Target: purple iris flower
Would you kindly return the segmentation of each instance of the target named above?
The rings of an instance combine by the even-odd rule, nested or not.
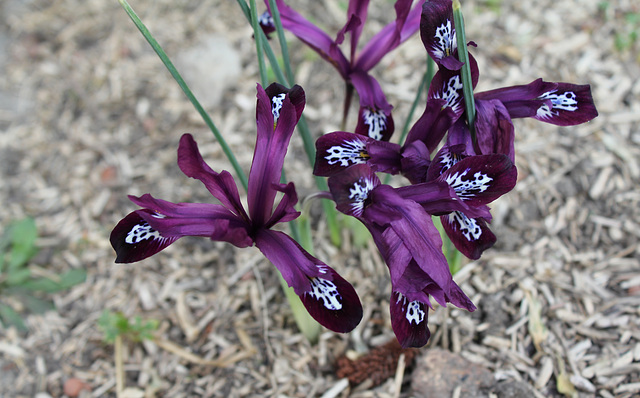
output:
[[[283,27],[291,32],[336,68],[347,83],[353,85],[360,98],[360,108],[356,132],[378,140],[389,140],[394,128],[391,112],[392,107],[388,102],[377,81],[368,73],[385,55],[397,47],[417,31],[419,27],[422,0],[412,8],[413,0],[397,0],[395,4],[396,20],[385,26],[378,34],[374,35],[362,49],[358,52],[358,44],[368,12],[369,0],[349,0],[347,12],[347,21],[334,39],[290,7],[282,0],[275,0],[280,13]],[[346,33],[350,34],[350,53],[346,56],[339,47],[344,42]]]
[[[305,251],[288,235],[272,229],[276,224],[293,220],[300,215],[294,208],[297,198],[293,183],[281,184],[282,167],[289,142],[305,104],[304,91],[298,85],[289,90],[279,85],[271,85],[265,90],[258,84],[257,93],[257,140],[248,182],[248,212],[241,203],[237,187],[230,172],[216,173],[205,163],[192,136],[188,134],[182,135],[178,152],[178,165],[187,176],[200,180],[220,204],[190,203],[173,203],[154,198],[148,194],[128,197],[143,209],[132,212],[119,222],[112,232],[110,240],[117,254],[116,262],[127,263],[139,261],[159,252],[183,236],[204,236],[216,241],[224,241],[240,247],[256,246],[277,268],[285,280],[300,297],[311,316],[324,326],[336,332],[349,332],[358,324],[362,316],[362,307],[354,288],[331,268]],[[276,206],[275,200],[278,193],[283,195]]]
[[[437,180],[430,183],[411,186],[404,190],[381,184],[374,171],[366,164],[356,164],[329,178],[328,182],[331,193],[339,211],[357,218],[368,228],[390,271],[392,288],[390,307],[392,326],[398,340],[403,347],[420,347],[426,344],[430,335],[427,323],[429,307],[433,308],[430,300],[432,296],[442,307],[449,303],[471,311],[475,310],[475,306],[453,280],[445,257],[442,252],[442,240],[424,206],[446,212],[451,210],[470,211],[469,207],[458,199],[455,192],[445,180]]]
[[[475,123],[476,141],[472,143],[465,121],[460,117],[464,110],[460,69],[462,65],[457,58],[457,46],[451,0],[428,0],[423,7],[420,30],[422,40],[427,52],[440,67],[430,85],[429,99],[442,98],[447,99],[447,104],[455,113],[454,120],[455,124],[449,132],[448,145],[466,144],[468,149],[476,154],[503,153],[514,159],[514,131],[511,119],[516,118],[529,117],[549,123],[562,126],[577,125],[593,119],[598,115],[592,97],[589,85],[580,85],[548,82],[538,79],[529,84],[507,87],[474,94],[476,109],[476,119]],[[475,59],[469,54],[471,74],[474,89],[478,81],[479,73]],[[442,130],[436,130],[436,135],[430,138],[434,143],[443,136]],[[468,44],[475,46],[474,42]]]

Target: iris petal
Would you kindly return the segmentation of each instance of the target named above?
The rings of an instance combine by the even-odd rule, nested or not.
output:
[[[261,251],[278,269],[289,286],[299,295],[309,314],[321,324],[331,330],[342,333],[350,332],[360,321],[362,317],[362,307],[359,299],[353,287],[334,270],[302,249],[296,241],[280,231],[261,230],[256,237],[256,245]]]

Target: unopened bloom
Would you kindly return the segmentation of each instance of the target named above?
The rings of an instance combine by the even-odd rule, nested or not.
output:
[[[338,332],[350,332],[359,322],[362,316],[361,304],[353,287],[331,268],[305,251],[288,235],[272,229],[278,223],[291,221],[300,215],[294,208],[297,198],[293,183],[280,184],[284,159],[291,136],[305,104],[304,91],[296,85],[290,91],[273,84],[265,90],[258,84],[256,117],[257,123],[257,140],[248,182],[248,212],[242,204],[235,182],[229,171],[215,172],[204,161],[192,136],[188,134],[182,135],[178,152],[178,165],[187,176],[200,180],[220,204],[198,203],[173,203],[154,198],[148,194],[139,197],[129,196],[132,201],[144,209],[133,211],[119,222],[112,232],[110,240],[117,254],[116,262],[136,262],[155,254],[183,236],[202,236],[218,241],[228,242],[238,247],[256,246],[277,268],[285,280],[300,297],[311,316],[324,326]],[[283,195],[276,206],[275,199],[279,192]]]

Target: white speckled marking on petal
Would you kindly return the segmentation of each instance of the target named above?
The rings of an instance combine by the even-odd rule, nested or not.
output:
[[[460,93],[463,87],[460,76],[457,75],[450,78],[447,83],[442,92],[438,92],[434,94],[434,98],[446,100],[446,104],[442,108],[450,107],[453,111],[457,113],[461,110],[462,104],[462,96]]]
[[[550,119],[559,114],[559,110],[573,112],[578,110],[578,103],[577,96],[573,91],[569,91],[559,94],[555,94],[558,90],[554,90],[543,94],[537,98],[551,100],[552,105],[551,110],[547,104],[543,104],[537,111],[537,117],[545,119]]]
[[[145,240],[151,239],[152,240],[161,240],[166,239],[160,235],[158,231],[154,230],[147,222],[143,221],[136,225],[128,232],[126,237],[125,242],[129,244],[137,244]]]
[[[455,191],[462,200],[466,200],[474,196],[478,193],[486,191],[490,186],[490,182],[494,180],[487,175],[479,171],[474,174],[472,178],[468,179],[462,179],[468,173],[470,169],[467,169],[463,172],[457,172],[446,177],[446,181]]]
[[[330,147],[327,151],[328,155],[325,158],[331,166],[339,162],[341,167],[347,167],[354,164],[362,164],[366,163],[368,156],[366,149],[366,143],[362,141],[353,139],[352,141],[345,141],[342,145]]]
[[[330,310],[338,310],[342,309],[342,297],[338,291],[337,286],[331,281],[317,277],[315,277],[310,279],[311,285],[311,291],[307,292],[307,294],[323,304],[324,307]]]
[[[426,315],[424,310],[422,307],[421,302],[416,300],[409,302],[407,298],[400,293],[398,293],[397,303],[400,303],[402,301],[401,307],[409,324],[413,324],[417,325],[424,321]]]
[[[383,133],[387,127],[387,117],[382,110],[376,111],[372,111],[368,109],[364,109],[362,116],[364,124],[368,126],[368,136],[376,140],[381,140],[383,137]]]
[[[452,27],[452,24],[450,20],[447,21],[438,27],[435,32],[435,43],[432,47],[435,56],[440,59],[445,57],[451,55],[452,51],[456,48],[456,38],[455,31]]]
[[[286,96],[285,92],[280,94],[276,95],[271,99],[272,103],[272,112],[274,119],[274,125],[276,124],[279,118],[281,109],[283,105],[283,102]]]
[[[353,184],[352,188],[349,189],[349,199],[352,200],[352,208],[354,216],[358,217],[362,215],[364,208],[364,203],[368,197],[370,192],[374,187],[374,182],[367,178],[362,177],[358,181]]]
[[[474,241],[479,240],[482,234],[482,229],[474,219],[469,218],[461,212],[455,211],[449,214],[449,221],[458,225],[458,227],[462,235],[469,241]]]

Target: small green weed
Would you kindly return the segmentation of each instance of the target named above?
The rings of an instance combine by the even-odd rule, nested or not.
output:
[[[104,340],[109,343],[114,343],[117,337],[123,337],[132,342],[139,342],[145,340],[153,340],[153,332],[157,329],[159,322],[153,319],[149,320],[143,322],[140,316],[136,316],[131,322],[125,315],[120,312],[111,312],[105,309],[98,320],[98,325],[105,335]]]
[[[38,234],[35,222],[32,218],[25,218],[11,224],[0,237],[0,298],[4,298],[0,304],[0,321],[4,327],[13,326],[24,333],[28,330],[20,314],[22,312],[41,313],[54,309],[53,301],[46,299],[45,295],[65,290],[86,280],[86,274],[85,270],[74,269],[59,275],[54,275],[50,277],[39,277],[32,274],[33,267],[29,267],[29,261],[39,252],[36,243]],[[13,305],[8,304],[9,300]]]

